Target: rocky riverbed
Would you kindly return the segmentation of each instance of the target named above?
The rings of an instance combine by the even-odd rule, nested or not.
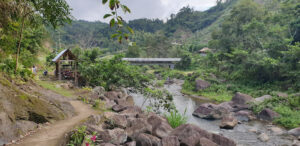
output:
[[[203,117],[201,118],[192,115],[197,108],[201,105],[205,104],[209,107],[209,100],[205,100],[201,97],[198,98],[194,96],[192,97],[184,95],[180,92],[183,81],[177,80],[172,84],[163,86],[173,95],[173,101],[178,111],[183,114],[186,109],[186,115],[188,118],[188,123],[196,125],[203,129],[213,133],[219,134],[234,140],[238,145],[245,146],[271,146],[292,145],[296,145],[297,141],[294,137],[288,134],[287,130],[284,129],[271,124],[272,123],[256,120],[252,120],[257,116],[253,115],[253,119],[249,119],[244,116],[237,117],[236,125],[226,129],[220,128],[222,121],[222,117],[208,118],[204,119]],[[144,99],[139,97],[143,96],[142,95],[134,93],[131,93],[137,106],[142,106]],[[147,102],[143,107],[144,109],[147,105]],[[241,112],[241,115],[248,114]],[[214,116],[218,116],[217,112]],[[237,100],[239,102],[243,101]]]
[[[92,133],[96,132],[97,139],[95,141],[96,145],[105,146],[112,146],[116,145],[131,146],[177,146],[181,145],[192,146],[235,146],[236,144],[234,141],[217,133],[209,132],[198,126],[193,124],[184,124],[174,129],[169,124],[167,120],[163,116],[150,112],[145,112],[139,107],[134,105],[132,96],[128,95],[125,89],[106,92],[100,87],[98,87],[93,90],[93,95],[90,96],[88,100],[91,105],[98,99],[105,101],[106,109],[112,109],[112,111],[106,111],[101,114],[90,116],[82,125],[87,127],[87,137],[92,136]],[[65,140],[61,145],[65,145],[70,142],[70,137],[76,130],[66,135]]]

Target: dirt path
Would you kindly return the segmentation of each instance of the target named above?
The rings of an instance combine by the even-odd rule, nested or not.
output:
[[[64,136],[65,133],[71,130],[75,126],[91,115],[96,113],[98,112],[92,109],[92,108],[85,104],[80,101],[71,101],[72,106],[73,106],[76,111],[77,115],[71,118],[57,122],[48,126],[42,128],[32,135],[24,138],[24,139],[16,144],[12,145],[15,146],[57,146],[60,141]]]

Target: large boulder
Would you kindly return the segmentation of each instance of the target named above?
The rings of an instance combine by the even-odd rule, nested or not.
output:
[[[180,146],[180,141],[179,143],[178,137],[174,136],[169,136],[162,138],[162,146]]]
[[[238,124],[238,120],[231,114],[228,115],[223,117],[222,122],[221,120],[220,128],[227,129],[232,129]]]
[[[160,138],[164,137],[169,135],[173,129],[172,128],[168,123],[167,120],[155,114],[150,115],[147,119],[147,121],[152,127],[152,134]]]
[[[200,138],[200,141],[198,145],[203,146],[217,146],[219,145],[215,143],[208,139],[204,137]]]
[[[136,146],[136,141],[130,141],[132,142],[128,142],[124,145],[127,146]]]
[[[113,116],[112,119],[114,123],[114,125],[120,128],[126,129],[124,128],[126,128],[128,123],[127,120],[126,116],[125,115],[121,115],[117,114]]]
[[[142,114],[143,112],[140,107],[136,106],[128,106],[126,109],[119,113],[125,115],[129,117],[137,117],[138,114]]]
[[[115,100],[118,99],[119,96],[117,95],[119,95],[118,92],[114,91],[111,91],[107,92],[103,95],[106,97],[111,100]]]
[[[236,143],[232,140],[220,135],[216,134],[212,134],[212,141],[217,144],[221,146],[236,146]]]
[[[262,120],[268,121],[272,121],[276,118],[280,116],[279,114],[271,110],[271,109],[266,108],[264,109],[258,114],[258,118]]]
[[[136,138],[136,145],[141,146],[161,146],[161,140],[158,138],[149,134],[144,133],[140,133]]]
[[[85,123],[88,124],[97,125],[101,123],[102,116],[100,115],[91,115],[91,117],[90,115]]]
[[[248,103],[253,101],[254,99],[250,96],[249,95],[238,92],[237,92],[233,98],[232,99],[233,104],[236,105],[246,105]]]
[[[237,112],[236,112],[234,116],[236,117],[238,121],[244,121],[248,122],[248,121],[256,119],[255,118],[255,116],[252,111],[248,110],[242,110]]]
[[[112,130],[108,130],[108,132],[111,138],[111,141],[110,142],[117,145],[125,143],[127,140],[127,134],[124,130],[119,128],[116,128]]]
[[[220,109],[217,105],[209,103],[206,103],[201,105],[193,112],[193,116],[200,117],[198,118],[211,119],[221,119],[224,114],[224,113],[228,112],[224,109]]]
[[[93,94],[94,95],[98,97],[100,97],[104,95],[105,91],[106,90],[102,87],[100,86],[96,86],[98,87],[93,88],[92,92]]]
[[[195,81],[196,83],[196,90],[199,91],[207,88],[211,86],[211,84],[209,82],[199,79]]]
[[[300,136],[300,127],[296,128],[295,128],[288,131],[288,134],[298,137]]]
[[[149,124],[148,124],[146,120],[141,118],[128,118],[128,126],[125,131],[127,132],[129,138],[130,137],[131,139],[135,139],[137,135],[139,135],[141,133],[152,133],[152,126]]]
[[[163,123],[159,124],[152,128],[152,133],[153,135],[158,137],[161,138],[168,136],[172,131],[173,130],[171,126],[167,123],[165,122],[161,122]]]
[[[184,124],[174,129],[170,134],[170,136],[174,136],[178,137],[179,140],[181,144],[186,145],[194,145],[200,142],[200,138],[204,137],[208,139],[212,139],[212,134],[208,132],[205,130],[201,129],[198,127],[194,125],[190,124]]]
[[[112,105],[112,110],[116,112],[120,112],[126,109],[126,106],[121,105],[117,105],[117,104],[113,106]]]

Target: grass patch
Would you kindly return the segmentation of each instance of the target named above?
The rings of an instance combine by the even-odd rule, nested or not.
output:
[[[283,127],[291,129],[291,128],[295,128],[300,126],[300,96],[295,96],[293,97],[291,96],[287,98],[279,97],[275,97],[271,99],[265,101],[259,104],[256,104],[252,106],[252,110],[256,113],[258,113],[264,109],[265,108],[269,108],[280,114],[280,117],[274,120],[273,122],[277,124],[282,125]]]
[[[42,87],[47,89],[50,90],[51,90],[61,95],[68,97],[73,97],[74,95],[72,91],[62,88],[57,86],[57,84],[60,84],[56,82],[44,81],[38,80],[40,81],[37,81],[38,84],[42,86]]]
[[[183,115],[180,114],[180,112],[179,114],[177,110],[173,110],[167,115],[164,116],[167,118],[168,122],[171,126],[173,128],[175,128],[181,125],[186,123],[187,122],[187,118],[185,114],[186,113],[186,109]]]

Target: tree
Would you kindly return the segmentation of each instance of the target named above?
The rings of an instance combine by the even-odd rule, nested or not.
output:
[[[17,51],[16,58],[16,66],[15,71],[16,71],[18,67],[18,63],[21,46],[22,41],[23,37],[23,31],[25,27],[25,23],[27,20],[29,24],[34,22],[36,18],[37,17],[41,18],[43,21],[50,24],[55,28],[58,26],[71,21],[71,17],[69,5],[67,4],[65,0],[50,0],[52,1],[46,0],[21,0],[15,2],[15,6],[18,10],[18,17],[21,21],[21,25],[20,29],[18,33],[19,34]]]

